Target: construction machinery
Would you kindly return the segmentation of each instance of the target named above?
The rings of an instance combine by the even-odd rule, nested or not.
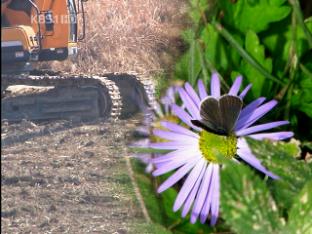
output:
[[[154,106],[154,88],[152,80],[147,76],[130,73],[86,74],[72,74],[53,71],[32,70],[32,64],[42,61],[64,60],[71,56],[75,56],[78,52],[78,43],[85,38],[85,19],[84,0],[1,0],[1,60],[2,70],[1,74],[2,108],[2,118],[11,121],[19,121],[23,119],[32,120],[75,119],[84,121],[99,118],[109,118],[116,119],[120,117],[126,117],[138,111],[146,111]],[[40,91],[13,94],[7,91],[8,87],[13,85],[40,86]]]

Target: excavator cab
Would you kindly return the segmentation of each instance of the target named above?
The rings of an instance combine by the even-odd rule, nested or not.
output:
[[[1,60],[4,67],[16,64],[21,64],[29,62],[56,60],[66,60],[68,56],[77,54],[77,41],[84,39],[85,29],[85,20],[83,3],[87,0],[1,0]],[[83,16],[79,18],[79,25],[82,25],[81,30],[81,35],[78,35],[78,17],[79,13]],[[15,71],[18,68],[14,66]]]

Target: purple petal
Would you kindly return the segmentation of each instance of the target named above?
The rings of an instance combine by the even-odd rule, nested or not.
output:
[[[187,82],[185,84],[185,89],[188,94],[191,98],[194,103],[199,110],[199,108],[200,100],[197,94],[191,85]]]
[[[201,100],[205,99],[208,95],[206,91],[205,85],[204,84],[202,80],[200,80],[202,79],[198,80],[198,87],[199,95]]]
[[[277,104],[277,101],[273,100],[272,100],[262,105],[248,115],[246,115],[243,117],[239,117],[239,119],[236,126],[237,126],[237,130],[241,130],[241,129],[249,127],[251,125],[262,117],[268,112],[274,108]]]
[[[179,91],[178,89],[181,98],[186,108],[191,115],[192,117],[192,119],[199,119],[200,117],[199,110],[198,108],[187,93],[185,91],[183,88],[179,88]]]
[[[215,185],[216,179],[215,181],[214,173],[212,176],[211,185],[206,199],[202,210],[200,216],[200,221],[202,224],[206,221],[209,214],[210,209],[211,207],[213,194],[215,189]],[[213,165],[213,170],[214,172],[216,168],[215,168],[216,166],[219,167],[218,165]]]
[[[210,188],[210,182],[212,178],[213,166],[212,164],[209,164],[207,168],[200,187],[198,193],[198,195],[195,200],[191,216],[191,223],[195,223],[199,215],[204,203],[206,197]]]
[[[242,76],[238,76],[234,82],[231,88],[230,89],[228,94],[230,95],[237,96],[239,90],[242,82]]]
[[[194,147],[194,143],[190,142],[180,142],[172,141],[170,142],[166,142],[150,143],[149,147],[153,149],[170,150],[181,149],[190,147]],[[197,148],[197,143],[196,146]]]
[[[236,132],[237,137],[238,136],[242,136],[249,135],[249,134],[258,132],[270,129],[284,125],[289,124],[289,122],[287,121],[275,121],[277,122],[273,122],[265,124],[257,125],[252,127],[246,128],[243,129]]]
[[[138,154],[135,154],[135,158],[136,158],[142,161],[143,163],[147,164],[151,162],[152,158],[151,159],[151,154],[149,153],[142,153]]]
[[[158,176],[167,173],[176,169],[180,167],[185,164],[186,164],[186,162],[190,161],[190,158],[192,158],[192,161],[197,159],[200,158],[201,158],[199,154],[197,154],[192,155],[184,155],[183,157],[175,158],[175,160],[170,161],[166,163],[153,172],[153,176]]]
[[[180,191],[179,192],[174,204],[173,210],[176,211],[181,207],[190,193],[196,182],[203,168],[206,167],[207,162],[205,161],[207,160],[201,159],[197,164],[192,170],[191,172],[184,183]]]
[[[238,142],[238,148],[237,153],[241,159],[242,159],[250,165],[256,169],[260,171],[270,177],[274,179],[278,179],[279,177],[275,175],[271,172],[266,169],[261,163],[259,159],[258,159],[254,156],[245,139],[240,138]]]
[[[211,205],[211,218],[210,225],[214,226],[216,224],[219,213],[220,192],[220,186],[219,169],[219,165],[214,165],[214,171],[212,183],[212,189],[213,189]]]
[[[240,93],[239,97],[242,99],[244,98],[252,86],[252,84],[250,84],[246,86],[244,90]]]
[[[187,136],[189,135],[184,135],[179,133],[175,133],[170,131],[166,131],[157,129],[154,129],[153,132],[154,135],[164,139],[176,141],[193,141],[195,144],[199,140],[193,137]]]
[[[169,130],[173,131],[174,132],[182,134],[193,137],[197,139],[199,138],[198,134],[197,134],[192,131],[177,124],[165,121],[163,121],[162,120],[161,125]]]
[[[175,99],[176,87],[171,86],[171,87],[168,88],[166,92],[166,95],[161,98],[161,103],[165,105],[169,105],[168,106],[174,103],[175,103]]]
[[[157,191],[159,193],[163,192],[164,191],[175,184],[176,183],[190,171],[196,164],[201,158],[197,158],[199,159],[189,161],[189,162],[180,168],[164,182],[160,185]]]
[[[150,160],[154,163],[167,162],[172,160],[176,160],[178,158],[182,157],[187,157],[187,155],[192,155],[195,153],[193,152],[200,153],[196,148],[196,150],[188,148],[184,149],[181,149],[173,151],[163,155],[157,157]]]
[[[249,137],[250,137],[257,140],[262,140],[266,139],[273,140],[284,140],[293,137],[294,133],[289,131],[285,131],[281,132],[267,133],[257,134],[249,135]]]
[[[184,205],[182,213],[182,217],[185,217],[188,213],[194,201],[196,195],[198,191],[199,185],[200,187],[201,182],[206,170],[206,167],[202,168],[200,175],[199,175],[197,180],[191,192],[187,198]]]
[[[212,75],[211,82],[211,96],[216,97],[216,98],[220,97],[221,90],[220,89],[220,81],[217,73],[213,73]]]
[[[191,123],[191,119],[192,119],[190,115],[187,113],[180,107],[174,104],[173,106],[172,104],[172,109],[173,113],[179,117],[182,121],[190,127],[198,131],[201,131],[201,129],[195,126]]]
[[[240,114],[239,119],[245,117],[246,115],[250,115],[253,111],[257,109],[257,107],[263,103],[266,99],[267,98],[261,97],[257,99],[252,102],[242,109],[241,113]]]

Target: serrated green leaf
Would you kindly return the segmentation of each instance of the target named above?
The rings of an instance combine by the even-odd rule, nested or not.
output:
[[[259,178],[252,170],[245,166],[240,164],[230,163],[221,171],[221,185],[222,189],[221,196],[221,210],[222,216],[236,233],[245,234],[255,233],[253,234],[274,233],[280,229],[282,225],[279,216],[275,203],[264,181]]]
[[[292,106],[295,110],[299,110],[305,113],[311,118],[312,118],[312,91],[311,93],[312,87],[312,78],[304,75],[305,74],[302,74],[301,79],[298,85],[294,88],[293,93],[291,100],[291,104]]]
[[[301,160],[296,159],[293,154],[297,154],[300,152],[294,152],[294,148],[298,146],[290,147],[289,148],[289,144],[297,144],[293,143],[277,142],[273,143],[269,141],[259,141],[248,139],[248,142],[256,156],[261,160],[266,167],[281,178],[270,185],[277,204],[282,210],[288,210],[292,206],[293,200],[296,195],[302,188],[306,182],[312,179],[312,164],[308,164]]]
[[[283,233],[290,233],[311,234],[312,232],[312,181],[308,181],[305,185],[300,193],[296,197],[294,200],[294,203],[289,213],[288,222],[288,223]]]
[[[257,33],[267,29],[270,23],[282,20],[290,14],[291,8],[289,5],[285,4],[287,0],[239,0],[235,2],[227,0],[218,1],[220,7],[223,11],[224,15],[223,19],[226,25],[233,27],[243,33],[245,33],[250,30],[251,30]]]
[[[270,88],[271,82],[270,80],[266,80],[266,77],[246,61],[242,61],[242,72],[248,80],[253,85],[252,92],[255,97],[257,97],[261,95],[267,96],[269,95],[265,95],[266,91],[271,89]],[[272,72],[272,59],[270,58],[266,58],[265,55],[264,46],[260,44],[259,38],[258,37],[256,33],[252,31],[248,31],[246,35],[245,48],[248,53],[260,64],[270,73]],[[265,90],[264,88],[265,85]],[[273,94],[268,94],[271,95]]]

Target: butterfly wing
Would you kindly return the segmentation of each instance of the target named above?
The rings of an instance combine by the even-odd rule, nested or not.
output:
[[[221,116],[221,125],[224,130],[228,133],[232,131],[234,128],[237,120],[241,111],[243,104],[242,100],[239,97],[235,96],[227,95],[223,95],[219,100],[219,104]]]
[[[215,129],[217,132],[219,128],[220,130],[221,122],[221,114],[219,106],[218,100],[212,97],[208,97],[202,101],[200,107],[200,115],[202,119],[201,123],[202,122],[206,124],[211,128]]]
[[[205,127],[210,129],[214,132],[221,134],[226,134],[230,133],[233,129],[242,108],[243,103],[239,97],[235,96],[228,95],[224,95],[218,100],[213,97],[208,97],[201,102],[200,109],[200,115],[202,119],[200,122],[201,126],[205,124]],[[198,125],[200,123],[196,122]],[[206,130],[208,129],[203,128]]]
[[[208,123],[203,121],[204,120],[191,120],[192,124],[209,132],[219,135],[227,135],[227,133],[226,132],[221,130],[217,130],[214,128],[210,126],[209,125]]]

